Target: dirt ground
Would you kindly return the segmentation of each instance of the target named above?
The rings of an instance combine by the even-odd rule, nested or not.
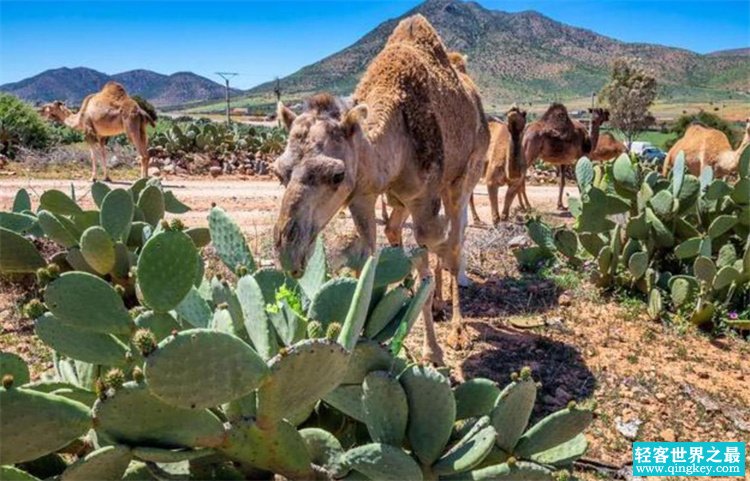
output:
[[[587,282],[585,273],[563,268],[551,268],[532,274],[520,272],[508,244],[527,242],[522,216],[517,213],[510,221],[495,228],[470,225],[467,236],[468,273],[474,284],[461,291],[465,320],[474,342],[467,351],[445,350],[446,361],[456,379],[484,376],[506,385],[511,373],[528,364],[542,385],[534,415],[536,419],[575,400],[596,402],[596,420],[587,433],[591,445],[586,457],[610,467],[600,472],[579,472],[584,479],[609,478],[631,459],[631,441],[750,441],[750,342],[737,336],[714,338],[686,326],[667,325],[647,320],[644,302],[615,293],[601,293]],[[277,182],[271,180],[209,179],[174,178],[166,178],[163,184],[194,209],[181,217],[187,225],[206,225],[207,211],[214,203],[225,208],[243,228],[254,251],[263,259],[271,256],[270,232],[283,191]],[[18,352],[32,363],[36,375],[50,364],[49,356],[32,335],[30,322],[19,317],[17,299],[27,291],[23,285],[0,283],[0,349]],[[56,188],[69,192],[71,180],[31,180],[14,176],[0,179],[0,210],[9,209],[16,189],[25,186],[36,200],[45,189]],[[552,223],[572,222],[569,215],[556,211],[557,186],[528,186],[527,191],[536,212]],[[354,229],[347,212],[337,216],[325,232],[326,240],[348,236]],[[481,185],[475,191],[480,215],[486,223],[490,217],[486,189]],[[72,181],[81,203],[91,203],[88,181]],[[407,345],[417,355],[421,346],[422,329],[419,322]],[[438,335],[444,341],[450,329],[449,322],[438,323]],[[565,193],[577,196],[576,186],[569,186]],[[443,284],[448,297],[448,278]]]

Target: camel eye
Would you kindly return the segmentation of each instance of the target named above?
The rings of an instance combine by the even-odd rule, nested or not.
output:
[[[345,174],[344,172],[336,172],[331,178],[331,183],[335,185],[337,185],[344,181]]]

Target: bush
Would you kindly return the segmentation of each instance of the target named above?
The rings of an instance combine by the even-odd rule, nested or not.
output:
[[[51,142],[51,133],[47,124],[31,106],[11,94],[0,94],[0,153],[13,159],[19,146],[35,149],[47,149]]]
[[[78,143],[84,141],[84,137],[83,133],[71,128],[66,125],[54,123],[47,126],[50,132],[51,139],[51,143],[55,145],[66,145]]]
[[[676,134],[675,138],[668,141],[665,144],[666,149],[670,148],[683,136],[690,125],[697,122],[707,127],[716,129],[724,133],[728,138],[731,144],[736,148],[741,139],[740,133],[733,129],[730,123],[715,114],[701,110],[696,114],[688,114],[684,113],[677,119],[672,127],[671,131]]]
[[[156,109],[149,101],[142,97],[138,95],[134,95],[130,97],[155,121],[159,118],[158,117]]]

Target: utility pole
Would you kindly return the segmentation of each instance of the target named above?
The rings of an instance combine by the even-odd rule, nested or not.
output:
[[[226,105],[226,118],[227,124],[231,124],[230,111],[230,96],[229,85],[230,79],[238,75],[238,73],[232,72],[216,72],[216,74],[225,80]]]
[[[280,81],[278,77],[277,78],[276,76],[275,81],[274,93],[276,97],[277,103],[280,101],[281,94]]]

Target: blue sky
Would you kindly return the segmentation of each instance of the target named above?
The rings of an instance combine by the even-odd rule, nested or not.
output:
[[[247,88],[277,76],[283,76],[349,45],[384,20],[398,16],[419,3],[415,0],[377,1],[368,0],[205,2],[196,1],[138,2],[94,1],[76,2],[0,1],[0,83],[16,81],[50,68],[86,66],[111,74],[142,67],[163,73],[188,70],[215,79],[214,71],[235,71],[241,74],[232,82],[236,87]],[[557,20],[626,41],[659,43],[702,52],[750,46],[750,0],[478,0],[486,8],[509,11],[536,10]]]

